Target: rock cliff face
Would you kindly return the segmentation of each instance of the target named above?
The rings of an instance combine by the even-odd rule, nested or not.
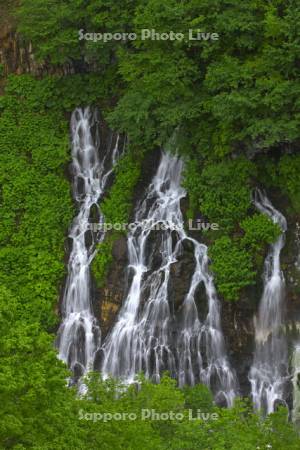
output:
[[[229,358],[237,373],[239,381],[241,394],[245,396],[250,394],[250,384],[248,378],[249,370],[252,364],[254,345],[254,328],[253,319],[257,311],[263,288],[262,273],[259,273],[255,285],[245,290],[238,302],[228,302],[221,299],[222,307],[222,327],[224,332]],[[128,283],[127,276],[127,251],[126,238],[122,237],[115,244],[113,252],[113,262],[110,268],[104,288],[95,293],[98,307],[101,329],[104,337],[111,328],[115,321],[119,310],[126,296]],[[282,265],[286,281],[286,331],[290,349],[292,348],[296,334],[296,329],[300,327],[300,283],[299,254],[299,229],[296,225],[296,217],[291,217],[289,221],[285,247],[282,257]],[[170,298],[172,303],[171,307],[177,310],[182,302],[190,284],[190,280],[194,265],[193,253],[187,246],[178,261],[172,265],[170,284]],[[135,204],[141,196],[156,167],[156,161],[147,161],[147,169],[143,181],[137,190],[138,194],[135,200]],[[197,294],[197,303],[200,318],[206,315],[207,302],[204,293],[201,288]],[[281,199],[273,196],[272,200],[285,215],[287,210]],[[159,241],[154,234],[152,239],[157,240],[157,254],[153,260],[153,265],[159,256]],[[201,235],[193,236],[201,241]]]
[[[95,292],[96,302],[96,306],[99,312],[102,336],[106,335],[113,325],[119,310],[126,295],[127,287],[127,244],[126,237],[124,236],[115,241],[113,248],[113,263],[110,269],[105,283],[105,287]]]
[[[29,73],[36,76],[41,76],[51,74],[63,75],[65,74],[74,73],[75,70],[72,64],[65,64],[62,66],[51,66],[47,61],[39,62],[35,58],[31,44],[26,43],[16,31],[14,25],[7,23],[0,28],[0,64],[2,67],[2,75],[6,76],[12,73],[19,74]]]

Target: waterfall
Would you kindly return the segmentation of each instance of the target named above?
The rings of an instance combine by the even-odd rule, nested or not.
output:
[[[136,374],[142,371],[153,381],[159,382],[162,370],[168,370],[172,376],[177,378],[180,385],[202,382],[211,387],[217,401],[232,406],[236,388],[236,379],[227,359],[220,323],[220,306],[217,298],[212,276],[208,270],[207,247],[186,234],[179,202],[186,196],[186,191],[180,185],[183,166],[182,160],[168,153],[163,153],[159,167],[143,199],[136,208],[134,223],[128,235],[128,249],[129,261],[128,270],[130,277],[129,290],[118,316],[116,323],[104,342],[103,349],[102,373],[104,377],[111,375],[130,382],[134,380]],[[193,251],[195,266],[191,279],[190,286],[179,311],[175,312],[170,296],[170,282],[172,265],[177,262],[185,245],[189,245]],[[202,282],[208,303],[208,312],[205,321],[200,321],[195,300],[196,292]],[[155,246],[155,239],[159,244],[159,252]]]
[[[253,364],[250,371],[249,378],[251,385],[253,402],[256,409],[268,414],[274,411],[277,402],[285,402],[286,398],[286,387],[288,379],[288,360],[286,339],[283,331],[284,309],[284,293],[285,281],[280,266],[280,254],[284,244],[284,234],[287,228],[287,224],[283,215],[274,208],[266,196],[260,190],[255,191],[254,204],[259,211],[271,218],[273,222],[279,225],[282,230],[282,233],[274,244],[271,245],[270,249],[265,261],[264,270],[264,288],[258,311],[258,315],[255,319],[255,348]]]
[[[293,375],[293,410],[292,417],[293,421],[296,425],[300,426],[300,344],[299,342],[294,346],[293,359],[293,370],[294,374]]]
[[[67,363],[77,378],[93,368],[94,356],[96,352],[100,347],[100,329],[96,319],[93,314],[91,300],[91,291],[90,264],[96,252],[95,244],[103,239],[104,235],[101,226],[104,220],[98,205],[99,201],[103,193],[119,153],[118,144],[120,138],[112,136],[109,144],[103,150],[103,156],[100,147],[99,126],[96,111],[92,112],[89,107],[84,109],[76,109],[73,113],[71,119],[73,188],[75,201],[77,202],[79,211],[71,226],[69,237],[72,241],[72,248],[69,259],[68,272],[62,304],[62,312],[63,320],[58,332],[58,338],[59,358]],[[100,227],[98,233],[92,232],[90,220],[92,211],[97,211],[98,220]]]

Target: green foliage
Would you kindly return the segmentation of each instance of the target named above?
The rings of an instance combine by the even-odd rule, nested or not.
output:
[[[76,423],[75,396],[73,390],[67,390],[65,384],[66,370],[58,359],[53,347],[53,336],[42,330],[37,320],[25,316],[21,298],[16,296],[15,289],[12,291],[2,286],[0,290],[0,323],[1,327],[0,346],[1,350],[0,379],[0,392],[2,403],[0,418],[0,446],[7,449],[16,448],[59,448],[63,449],[72,448],[80,448],[80,430],[74,435],[72,431],[72,423]]]
[[[261,251],[264,247],[264,244],[269,244],[274,243],[281,233],[281,230],[278,224],[273,223],[270,218],[263,214],[254,214],[254,215],[243,220],[241,224],[241,227],[245,233],[241,240],[241,245],[251,249],[252,251],[257,252]]]
[[[200,183],[201,169],[198,160],[194,159],[189,159],[185,161],[184,175],[183,180],[183,184],[186,189],[188,193],[189,199],[189,209],[187,212],[188,218],[193,218],[196,212],[198,211],[200,202]]]
[[[63,244],[65,233],[73,214],[69,184],[64,175],[64,170],[68,157],[68,129],[62,111],[48,109],[47,103],[53,84],[51,80],[36,81],[30,77],[10,77],[5,96],[1,98],[2,111],[0,117],[0,203],[1,207],[0,226],[0,280],[1,284],[10,288],[23,304],[24,320],[36,321],[46,328],[52,327],[57,320],[53,310],[57,300],[58,287],[64,273],[63,254]]]
[[[195,415],[199,409],[203,411],[213,412],[213,396],[210,390],[206,386],[201,384],[198,384],[191,388],[192,387],[184,386],[183,390],[185,401],[185,407],[192,410]]]
[[[278,182],[281,189],[289,198],[292,206],[294,210],[298,213],[300,212],[300,155],[286,155],[281,158],[278,167]]]
[[[189,193],[193,207],[199,209],[204,216],[208,217],[210,221],[218,223],[221,229],[225,232],[234,230],[236,225],[246,214],[251,204],[250,177],[255,171],[255,166],[243,157],[232,161],[225,161],[214,164],[211,163],[204,166],[203,170],[200,172],[196,162],[192,160],[188,165],[185,174],[185,184]]]
[[[70,112],[76,107],[83,105],[92,105],[101,103],[102,107],[108,108],[109,104],[108,99],[117,94],[113,85],[104,80],[99,83],[99,77],[95,74],[79,74],[81,73],[62,77],[57,75],[51,76],[47,76],[35,83],[32,76],[28,75],[16,76],[9,76],[8,81],[5,88],[6,96],[0,97],[0,110],[9,106],[17,110],[18,98],[21,96],[24,101],[23,106],[25,110],[38,113],[42,109],[44,113],[57,111],[60,118],[63,111]],[[47,117],[48,120],[54,120],[54,113],[51,117]],[[22,115],[20,110],[16,114]],[[63,126],[67,127],[65,121]]]
[[[223,236],[215,241],[209,250],[209,254],[212,260],[212,269],[215,274],[216,282],[219,292],[223,295],[225,299],[231,301],[238,300],[240,292],[240,290],[250,284],[253,284],[255,280],[255,272],[253,268],[251,254],[239,246],[237,242],[231,239],[227,236]]]
[[[261,156],[257,159],[257,163],[259,178],[260,182],[264,185],[273,188],[275,188],[286,196],[289,202],[289,212],[292,214],[299,214],[300,210],[300,156],[296,154],[287,154],[281,153],[281,157],[276,159],[274,158],[268,158]]]
[[[35,52],[40,58],[46,58],[54,64],[72,62],[81,70],[95,70],[99,72],[102,83],[112,85],[119,98],[118,105],[110,117],[114,127],[127,133],[132,141],[162,144],[178,125],[186,147],[192,152],[196,147],[200,154],[223,156],[231,152],[257,149],[262,150],[284,143],[296,143],[299,138],[299,73],[298,56],[300,47],[299,40],[299,28],[295,25],[300,18],[300,8],[297,0],[269,2],[246,0],[242,2],[233,0],[224,4],[223,0],[183,1],[170,0],[166,3],[156,0],[127,0],[120,5],[112,1],[90,0],[67,1],[62,4],[59,0],[22,0],[18,10],[19,30],[33,44]],[[133,41],[101,41],[79,40],[79,29],[88,32],[136,32],[138,38]],[[154,29],[159,33],[175,30],[184,34],[184,40],[141,40],[141,29]],[[218,41],[189,40],[188,29],[220,34]]]
[[[295,1],[270,3],[247,1],[242,3],[236,0],[225,4],[221,0],[211,1],[186,1],[178,3],[174,0],[163,5],[159,0],[152,0],[142,7],[137,7],[134,19],[135,29],[138,33],[143,28],[153,28],[159,32],[175,31],[186,33],[189,28],[197,28],[209,32],[217,31],[221,38],[216,42],[194,41],[134,41],[135,52],[127,48],[119,50],[120,71],[128,86],[112,116],[113,123],[119,124],[129,132],[131,138],[137,139],[142,135],[145,140],[151,139],[161,143],[178,124],[188,141],[188,145],[199,149],[200,154],[213,152],[218,156],[223,156],[237,149],[254,148],[264,149],[286,141],[295,143],[299,137],[299,115],[296,108],[299,103],[299,87],[297,81],[299,74],[296,55],[299,50],[299,31],[295,26],[296,19],[300,14],[299,4]]]
[[[244,219],[240,225],[243,232],[243,236],[237,236],[233,239],[226,235],[216,239],[209,250],[209,254],[212,259],[212,269],[215,274],[217,284],[219,292],[223,295],[226,300],[233,301],[238,300],[241,291],[244,287],[254,284],[256,280],[256,275],[262,266],[265,247],[274,242],[278,238],[281,233],[280,227],[272,222],[267,216],[257,213]]]
[[[73,215],[69,184],[64,176],[65,165],[68,160],[68,128],[62,110],[50,108],[46,100],[51,97],[53,81],[49,79],[37,81],[28,76],[10,77],[5,94],[1,99],[0,122],[0,202],[1,206],[0,225],[0,299],[1,353],[0,376],[2,406],[0,433],[1,448],[48,448],[50,439],[55,448],[79,448],[80,429],[77,436],[72,435],[73,405],[74,393],[65,389],[66,370],[58,359],[53,347],[54,335],[49,333],[57,323],[56,308],[59,290],[64,274],[64,251],[63,244],[66,230]],[[62,438],[65,430],[67,435]]]
[[[196,159],[189,160],[185,171],[184,182],[189,194],[191,210],[199,211],[212,223],[218,223],[220,231],[210,233],[209,236],[213,242],[209,252],[212,259],[212,270],[215,275],[218,291],[227,300],[237,300],[242,288],[254,282],[255,272],[252,265],[252,256],[250,250],[240,245],[238,238],[232,240],[231,235],[239,229],[239,222],[245,218],[251,205],[251,193],[250,178],[255,171],[255,166],[244,158],[238,158],[234,160],[226,160],[216,163],[211,162],[204,165],[202,171]]]
[[[218,163],[202,161],[203,169],[196,159],[190,159],[186,165],[184,182],[189,194],[191,210],[188,214],[192,215],[199,210],[211,223],[219,223],[219,231],[206,234],[210,240],[211,246],[209,253],[212,259],[212,270],[215,274],[218,291],[227,300],[238,300],[242,288],[254,284],[257,271],[261,269],[266,245],[273,243],[280,234],[280,228],[263,214],[252,214],[251,201],[252,180],[257,174],[256,165],[243,157],[232,160],[225,159]]]
[[[34,46],[38,43],[36,50],[39,57],[47,57],[51,55],[53,63],[61,63],[67,60],[75,59],[80,60],[82,53],[82,48],[78,40],[78,34],[75,30],[75,24],[78,30],[84,21],[85,12],[84,1],[77,1],[72,4],[68,1],[63,3],[55,0],[45,2],[41,0],[35,0],[34,2],[22,1],[18,13],[20,20],[20,31],[32,41]]]
[[[64,274],[63,247],[65,232],[73,214],[68,182],[64,179],[64,168],[68,158],[68,129],[64,114],[79,105],[101,103],[115,128],[126,133],[134,147],[138,144],[148,147],[164,143],[177,128],[179,150],[190,158],[185,183],[191,200],[190,207],[220,225],[221,229],[209,250],[219,291],[228,300],[237,300],[241,289],[254,282],[258,266],[255,260],[278,235],[278,229],[264,215],[251,215],[250,202],[251,179],[256,175],[255,166],[240,155],[247,152],[260,153],[275,147],[290,148],[299,141],[299,23],[300,9],[297,0],[260,1],[216,0],[190,1],[126,0],[122,3],[99,0],[22,0],[18,11],[19,29],[24,37],[32,42],[36,56],[53,64],[72,63],[81,74],[35,80],[31,76],[10,77],[5,94],[0,100],[0,329],[0,392],[2,401],[0,431],[0,447],[10,449],[148,449],[188,450],[192,449],[231,450],[265,448],[299,450],[299,441],[283,410],[262,421],[245,402],[239,402],[231,409],[220,409],[212,404],[211,394],[202,385],[181,390],[166,375],[158,386],[140,378],[140,390],[133,385],[126,388],[114,380],[101,381],[96,374],[89,375],[89,397],[78,398],[73,390],[65,387],[68,373],[56,356],[53,346],[58,290]],[[115,182],[102,207],[107,223],[127,223],[135,187],[140,175],[142,151],[125,155],[118,165]],[[78,30],[101,32],[139,31],[143,28],[155,28],[157,32],[173,30],[186,33],[188,28],[199,28],[208,32],[217,31],[221,37],[217,42],[194,41],[148,41],[95,43],[78,39]],[[295,211],[299,211],[299,156],[284,155],[278,164],[269,164],[271,183],[279,187],[289,198]],[[101,245],[93,264],[98,283],[103,280],[110,262],[112,245],[116,235],[112,234]],[[80,419],[80,411],[95,413],[136,413],[137,420],[98,422]],[[141,420],[141,409],[182,413],[182,419],[150,421]],[[189,421],[189,410],[200,408],[219,414],[216,421]],[[111,106],[117,102],[117,107],[111,112]]]
[[[45,60],[49,63],[58,66],[67,63],[80,74],[89,71],[94,71],[98,74],[95,78],[92,74],[67,77],[70,89],[65,92],[66,96],[61,97],[64,102],[68,98],[73,102],[75,97],[87,96],[89,92],[88,83],[93,91],[100,92],[106,91],[106,99],[112,100],[117,97],[123,86],[123,79],[119,76],[116,55],[117,48],[121,45],[120,41],[96,42],[89,40],[81,39],[79,32],[87,33],[102,32],[100,33],[131,32],[131,23],[136,2],[132,0],[124,0],[121,5],[111,0],[78,0],[74,1],[68,0],[63,3],[59,0],[21,0],[16,12],[18,24],[18,30],[26,40],[31,42],[36,58],[41,61]],[[75,88],[79,77],[86,80],[81,89]],[[91,104],[87,100],[82,98],[81,102],[75,102],[77,107],[80,103]],[[72,87],[72,80],[76,81]]]
[[[127,223],[129,217],[129,213],[132,206],[132,199],[134,190],[141,173],[141,162],[140,155],[135,155],[131,150],[129,153],[122,157],[118,163],[115,172],[115,181],[110,190],[107,198],[105,198],[101,206],[101,209],[105,217],[106,223],[113,224],[123,224]]]

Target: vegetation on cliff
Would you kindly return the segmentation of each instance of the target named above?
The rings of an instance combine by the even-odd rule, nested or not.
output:
[[[107,273],[113,260],[112,253],[112,248],[115,241],[120,235],[121,232],[125,232],[123,227],[129,222],[130,213],[132,209],[132,202],[134,190],[141,175],[141,154],[135,155],[132,149],[129,150],[118,162],[114,171],[115,176],[115,180],[107,196],[101,204],[101,210],[104,215],[106,225],[112,227],[106,235],[104,241],[98,244],[98,251],[92,263],[92,272],[98,286],[102,287],[105,281]],[[119,226],[120,230],[117,229]]]
[[[32,42],[36,55],[55,65],[71,61],[77,73],[66,77],[47,77],[39,81],[27,75],[5,79],[5,95],[0,98],[0,257],[1,349],[0,390],[2,400],[0,437],[1,447],[11,449],[58,449],[123,448],[188,449],[204,448],[218,450],[246,448],[299,449],[299,441],[283,409],[262,422],[243,401],[230,410],[213,407],[208,391],[202,386],[179,390],[166,375],[160,385],[153,385],[143,380],[140,388],[121,389],[111,380],[103,382],[91,374],[89,382],[90,398],[78,398],[73,389],[66,389],[67,370],[57,358],[53,346],[58,318],[56,312],[59,291],[65,273],[63,245],[66,231],[74,214],[69,184],[64,175],[69,158],[68,113],[76,106],[88,104],[100,105],[109,123],[115,128],[127,134],[132,148],[153,148],[166,142],[177,129],[177,151],[186,158],[185,185],[189,194],[191,214],[201,213],[207,220],[220,224],[220,231],[205,235],[210,243],[210,254],[219,292],[227,300],[238,300],[242,289],[254,283],[267,246],[278,237],[278,227],[254,210],[251,201],[252,190],[257,184],[276,188],[288,200],[291,214],[300,215],[300,159],[298,155],[300,134],[299,91],[300,6],[298,1],[226,0],[159,1],[127,0],[120,4],[111,0],[21,0],[17,13],[21,35]],[[123,158],[117,167],[115,181],[102,207],[108,223],[127,223],[135,186],[140,175],[141,151],[133,151]],[[182,413],[183,419],[160,421],[131,420],[100,422],[82,418],[79,414],[125,413],[140,414],[141,408],[165,412],[174,411]],[[141,28],[154,28],[158,33],[173,30],[184,33],[190,28],[219,33],[218,41],[158,41],[140,40]],[[135,41],[92,42],[78,39],[78,29],[94,32],[136,32],[138,37]],[[115,237],[111,233],[94,262],[94,272],[99,283],[103,282],[111,256],[112,243]],[[201,422],[188,420],[188,409],[200,408],[219,414],[216,421]]]
[[[216,257],[212,267],[216,274],[220,293],[228,300],[238,299],[242,287],[255,283],[255,273],[261,268],[256,245],[245,244],[241,222],[254,213],[251,203],[251,192],[254,186],[266,178],[262,164],[265,155],[276,155],[271,171],[283,195],[287,195],[297,214],[300,210],[297,158],[290,154],[299,147],[300,119],[297,111],[300,99],[299,84],[299,62],[300,38],[296,20],[300,17],[300,8],[297,0],[269,2],[247,0],[242,3],[236,0],[190,1],[161,3],[157,0],[128,0],[119,7],[114,3],[94,0],[62,3],[55,0],[22,0],[18,14],[20,31],[33,43],[37,56],[50,59],[53,64],[71,62],[82,71],[96,74],[110,97],[112,90],[116,107],[108,106],[105,116],[113,127],[126,133],[133,144],[142,144],[148,149],[164,144],[177,129],[177,150],[190,160],[185,181],[190,197],[191,209],[202,214],[209,221],[218,223],[222,231],[211,236],[210,243],[217,246],[210,253]],[[136,39],[97,41],[79,38],[79,30],[92,33],[135,32]],[[158,33],[173,31],[184,34],[184,39],[177,40],[141,39],[141,29],[151,29]],[[218,33],[219,40],[190,40],[187,35],[190,29]],[[221,249],[227,247],[216,241],[224,236],[232,241],[233,251],[227,265]],[[260,235],[255,238],[263,255],[268,241]],[[231,288],[225,288],[222,281],[225,277]]]
[[[58,424],[67,415],[68,407],[64,400],[72,396],[71,392],[63,393],[67,371],[58,360],[53,345],[55,336],[53,332],[58,321],[55,311],[58,301],[58,295],[65,271],[64,260],[64,237],[73,214],[69,183],[64,174],[64,168],[69,158],[68,125],[58,105],[53,108],[47,106],[47,100],[51,99],[53,80],[36,81],[25,75],[24,77],[11,77],[6,87],[6,93],[0,100],[0,230],[1,249],[0,254],[1,349],[0,389],[2,402],[1,415],[1,448],[28,448],[30,435],[34,436],[35,444],[39,445],[40,436],[46,432],[44,417],[57,415],[54,421]]]

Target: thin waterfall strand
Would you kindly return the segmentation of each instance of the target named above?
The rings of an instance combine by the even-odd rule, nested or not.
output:
[[[255,408],[267,414],[273,412],[277,402],[285,402],[286,386],[288,378],[288,360],[286,339],[283,332],[284,316],[284,294],[285,282],[280,265],[280,254],[284,245],[285,237],[284,235],[287,228],[286,220],[282,214],[274,208],[266,196],[260,190],[255,191],[254,204],[258,210],[272,219],[272,221],[280,226],[282,233],[274,244],[272,245],[265,261],[264,270],[264,288],[258,311],[258,315],[255,319],[255,351],[253,364],[250,371],[249,378],[251,383],[252,397]]]
[[[300,425],[300,342],[299,342],[294,346],[293,357],[293,404],[292,419],[295,424],[299,427]]]

